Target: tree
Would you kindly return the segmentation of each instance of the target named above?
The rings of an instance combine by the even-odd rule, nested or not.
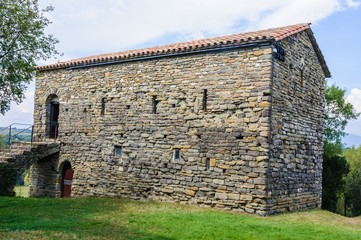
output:
[[[345,179],[345,196],[349,204],[355,203],[355,214],[357,215],[361,215],[361,145],[357,148],[356,149],[354,145],[350,148],[345,150],[344,153],[346,159],[350,166],[350,171],[346,178]]]
[[[344,179],[349,171],[349,166],[343,153],[343,148],[341,142],[341,137],[345,135],[344,130],[349,120],[356,119],[359,115],[355,110],[352,104],[345,101],[345,91],[334,85],[330,87],[326,85],[325,93],[326,105],[325,127],[324,138],[323,174],[322,185],[322,208],[331,210],[331,201],[337,201],[337,195],[340,195],[344,193],[345,183]]]
[[[334,142],[337,141],[341,142],[341,138],[347,134],[344,131],[347,124],[349,120],[355,119],[361,114],[356,112],[352,104],[345,101],[345,94],[346,90],[344,90],[337,86],[333,85],[329,88],[326,84],[325,93],[326,105],[325,126],[324,139],[330,142]]]
[[[345,197],[347,200],[348,204],[355,204],[355,215],[361,215],[361,169],[352,169],[345,179]]]
[[[322,184],[322,208],[330,210],[332,209],[331,205],[331,201],[336,202],[338,196],[342,195],[344,188],[345,184],[344,177],[348,174],[349,170],[349,166],[343,154],[342,145],[337,142],[332,143],[325,140],[324,145],[323,167]]]
[[[345,150],[344,153],[345,156],[347,161],[350,165],[350,169],[353,170],[357,169],[361,169],[361,145],[357,148],[354,146]]]
[[[55,45],[59,41],[51,35],[45,34],[45,28],[51,23],[44,15],[45,12],[53,11],[53,7],[48,7],[44,10],[40,10],[38,4],[38,0],[2,0],[0,3],[0,113],[4,115],[10,108],[11,101],[15,101],[16,103],[20,103],[24,97],[24,92],[26,88],[26,84],[34,77],[35,73],[34,67],[36,66],[35,62],[39,60],[45,60],[58,54]]]

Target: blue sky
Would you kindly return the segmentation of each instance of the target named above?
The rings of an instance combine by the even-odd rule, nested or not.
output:
[[[60,1],[50,0],[39,0],[41,6],[52,5],[56,9],[48,15],[53,24],[48,28],[48,32],[54,34],[60,41],[57,49],[65,55],[37,64],[42,65],[96,54],[120,51],[216,36],[307,22],[311,22],[313,31],[333,77],[327,81],[347,89],[347,98],[361,113],[361,11],[360,0],[135,0],[105,0],[101,1],[91,0],[64,0]],[[11,110],[4,116],[0,115],[0,126],[8,125],[14,122],[32,123],[34,82],[28,88],[24,102],[19,105],[13,104]],[[345,131],[361,137],[361,118],[350,123]]]

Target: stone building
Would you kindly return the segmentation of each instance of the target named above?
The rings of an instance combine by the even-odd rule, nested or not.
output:
[[[324,114],[324,80],[331,75],[308,23],[290,26],[135,50],[93,56],[37,67],[39,74],[36,81],[34,121],[35,141],[55,140],[59,145],[59,152],[46,160],[35,163],[32,168],[31,195],[74,196],[118,196],[126,198],[187,203],[265,215],[311,207],[320,207],[321,193]]]

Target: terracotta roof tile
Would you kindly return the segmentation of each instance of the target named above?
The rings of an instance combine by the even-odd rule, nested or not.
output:
[[[43,66],[35,67],[39,71],[66,68],[73,66],[89,65],[102,62],[109,62],[126,59],[131,59],[146,56],[164,55],[175,52],[189,52],[201,49],[208,49],[220,46],[220,45],[225,46],[239,45],[248,43],[259,42],[269,40],[273,40],[278,41],[294,34],[310,28],[310,24],[304,23],[305,24],[300,24],[282,27],[263,30],[252,32],[235,34],[192,41],[161,46],[132,50],[90,56]]]

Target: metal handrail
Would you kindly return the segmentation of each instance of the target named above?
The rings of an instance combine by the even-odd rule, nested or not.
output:
[[[9,125],[9,126],[1,128],[0,131],[0,132],[11,127],[13,125],[19,125],[30,126],[34,126],[32,124],[28,124],[18,123],[13,123]]]
[[[3,136],[6,136],[8,139],[8,145],[10,145],[12,144],[12,140],[11,139],[19,135],[19,134],[24,132],[30,129],[31,127],[31,145],[33,142],[33,125],[29,124],[19,123],[13,123],[9,125],[9,126],[1,128],[0,131],[0,133],[8,129],[8,133]],[[28,126],[27,128],[23,129],[21,129],[21,131],[13,135],[11,135],[12,130],[12,126],[15,126],[13,125]]]
[[[29,126],[31,127],[26,128],[19,132],[11,136],[13,137],[17,136],[21,133],[22,133],[31,128],[33,128],[33,126]]]

